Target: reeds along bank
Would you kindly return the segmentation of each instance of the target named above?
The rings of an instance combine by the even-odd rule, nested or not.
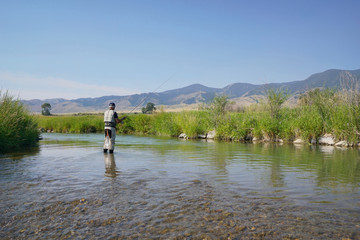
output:
[[[0,127],[0,152],[6,152],[21,149],[27,147],[35,146],[38,142],[39,136],[38,126],[36,121],[23,105],[19,99],[15,99],[6,92],[5,93],[0,91],[0,120],[1,118]]]

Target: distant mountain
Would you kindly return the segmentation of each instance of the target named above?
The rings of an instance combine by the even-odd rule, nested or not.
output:
[[[220,88],[212,88],[199,84],[195,84],[182,88],[156,93],[146,93],[123,96],[106,96],[95,98],[83,98],[71,100],[61,99],[63,98],[39,100],[38,99],[30,100],[23,100],[24,104],[27,105],[32,112],[41,112],[41,105],[46,102],[51,104],[52,108],[51,113],[69,113],[92,112],[101,112],[105,110],[110,102],[115,102],[117,106],[117,111],[126,111],[134,109],[134,107],[139,106],[138,110],[148,102],[152,102],[157,106],[161,105],[170,106],[178,105],[183,107],[187,105],[196,104],[209,101],[216,95],[227,95],[231,99],[246,99],[246,101],[251,103],[256,101],[256,96],[264,96],[267,90],[271,88],[276,89],[283,89],[287,91],[292,95],[297,95],[314,88],[332,88],[339,89],[350,82],[360,85],[360,69],[356,70],[340,70],[333,69],[320,73],[313,74],[305,80],[280,83],[274,83],[257,85],[246,83],[236,83]]]
[[[259,87],[248,93],[248,96],[255,95],[261,95],[265,94],[266,90],[270,88],[277,89],[281,88],[282,89],[289,91],[290,94],[296,94],[304,92],[314,88],[329,88],[340,89],[345,82],[351,81],[355,81],[360,83],[360,69],[356,70],[341,70],[332,69],[319,73],[314,74],[304,80],[299,81],[295,81],[283,83],[275,83],[260,85]]]

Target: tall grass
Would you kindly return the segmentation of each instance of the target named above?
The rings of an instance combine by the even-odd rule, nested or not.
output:
[[[183,131],[181,128],[181,123],[177,121],[176,114],[172,113],[161,112],[157,114],[156,113],[156,117],[154,117],[152,129],[152,134],[163,136],[174,136],[172,137],[178,136]]]
[[[205,112],[199,111],[186,111],[179,113],[170,113],[162,112],[154,114],[149,115],[145,114],[137,114],[131,115],[126,119],[122,125],[118,125],[118,132],[126,134],[148,134],[164,136],[177,136],[183,132],[187,134],[190,138],[194,138],[198,136],[198,134],[202,134],[210,129],[207,123],[208,116]]]
[[[332,89],[325,89],[323,90],[315,89],[303,95],[300,101],[300,105],[302,122],[300,123],[304,132],[306,132],[307,137],[317,137],[322,134],[329,133],[333,134],[338,140],[346,140],[352,143],[355,143],[359,141],[360,124],[360,94],[350,89],[342,89],[342,91],[336,91]]]
[[[195,138],[200,134],[205,134],[205,133],[213,128],[213,126],[211,123],[209,114],[205,111],[186,111],[179,113],[175,113],[174,116],[175,118],[174,123],[177,124],[178,128],[181,132],[186,133],[187,136],[191,138]]]
[[[6,92],[4,93],[0,90],[0,152],[5,152],[19,149],[25,147],[34,146],[38,141],[39,135],[38,128],[36,122],[23,105],[18,99],[15,99]]]
[[[46,116],[38,115],[36,117],[40,128],[48,131],[62,133],[92,133],[99,132],[103,131],[104,127],[103,116],[99,115],[72,115]]]

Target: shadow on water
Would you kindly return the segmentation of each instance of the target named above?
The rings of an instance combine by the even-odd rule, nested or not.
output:
[[[102,134],[45,134],[39,150],[0,156],[0,238],[7,239],[79,239],[83,238],[158,239],[323,239],[360,239],[360,190],[359,149],[340,149],[332,147],[267,144],[254,144],[196,141],[185,141],[171,138],[123,136],[118,136],[114,154],[102,153],[103,138]]]
[[[17,151],[19,152],[11,152],[4,154],[0,154],[0,183],[1,185],[1,181],[5,176],[9,176],[14,175],[15,170],[18,172],[26,172],[30,165],[32,164],[28,161],[24,161],[24,159],[35,159],[36,157],[40,152],[40,147],[38,146],[36,147],[27,148]]]
[[[10,152],[2,154],[0,154],[0,162],[3,158],[4,159],[20,160],[26,157],[32,156],[36,156],[40,151],[40,146],[37,146],[33,147],[29,147],[18,150],[15,152]]]

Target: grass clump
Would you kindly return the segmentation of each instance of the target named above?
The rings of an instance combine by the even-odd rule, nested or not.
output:
[[[4,92],[0,91],[0,151],[1,153],[20,149],[24,147],[29,147],[34,146],[37,144],[39,137],[39,133],[37,124],[35,119],[31,116],[27,110],[23,105],[20,100],[16,99],[8,94],[8,92],[2,93]]]

